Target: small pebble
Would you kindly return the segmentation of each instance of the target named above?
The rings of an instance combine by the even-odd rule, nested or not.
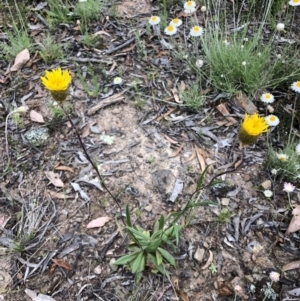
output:
[[[153,208],[152,204],[150,204],[146,206],[145,209],[147,212],[151,212]]]
[[[271,187],[271,181],[269,180],[265,180],[267,181],[264,181],[261,185],[265,190],[268,189],[272,188]]]
[[[228,198],[222,198],[221,200],[221,204],[224,206],[228,206],[230,201],[230,199]]]

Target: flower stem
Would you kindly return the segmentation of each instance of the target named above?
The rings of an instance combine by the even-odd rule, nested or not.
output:
[[[63,111],[67,117],[70,123],[76,134],[82,148],[87,159],[91,164],[94,170],[95,170],[98,177],[102,186],[110,196],[120,209],[120,214],[121,212],[122,214],[122,209],[117,199],[111,192],[107,187],[105,183],[104,179],[101,175],[96,164],[93,161],[88,153],[84,144],[78,132],[76,127],[71,118],[61,103],[60,105]],[[122,221],[124,224],[125,226],[125,224],[121,213],[122,220]]]
[[[295,96],[294,105],[292,111],[292,116],[290,130],[288,140],[288,145],[290,145],[291,141],[291,134],[293,129],[293,125],[295,114],[296,104],[297,98],[297,94],[298,94],[297,92]]]

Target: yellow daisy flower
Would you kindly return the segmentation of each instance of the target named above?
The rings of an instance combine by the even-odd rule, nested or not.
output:
[[[263,133],[268,131],[268,126],[267,122],[265,118],[259,116],[258,113],[254,113],[256,114],[250,116],[250,115],[246,114],[243,122],[240,128],[238,135],[238,137],[241,143],[245,145],[249,145],[255,142],[259,136]]]
[[[55,100],[59,102],[63,102],[66,98],[68,93],[68,88],[71,82],[72,78],[70,72],[67,70],[63,70],[59,68],[51,70],[45,72],[45,76],[41,76],[40,78],[43,84],[47,90],[49,90],[52,96]]]

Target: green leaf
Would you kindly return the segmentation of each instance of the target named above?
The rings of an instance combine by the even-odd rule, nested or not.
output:
[[[165,219],[163,215],[161,215],[159,221],[159,230],[162,230],[164,226]]]
[[[145,251],[150,253],[155,252],[160,245],[161,245],[163,240],[162,241],[162,237],[160,237],[150,242],[148,246],[145,250]]]
[[[162,255],[169,263],[175,267],[176,267],[176,263],[174,257],[167,251],[161,248],[158,248],[158,250]]]
[[[158,265],[157,262],[156,257],[152,254],[148,254],[148,257],[150,261],[155,267],[158,271],[164,275],[166,274],[166,272],[163,266],[164,265]]]
[[[129,207],[127,204],[126,209],[126,217],[127,225],[128,227],[132,227],[132,225],[130,215]]]
[[[133,235],[138,239],[144,240],[148,240],[149,238],[148,236],[133,228],[134,227],[128,227],[127,225],[126,229]]]
[[[205,169],[200,176],[197,182],[197,185],[196,190],[200,190],[202,187],[203,182],[204,178],[205,175],[210,165],[207,165]]]
[[[161,253],[157,250],[156,251],[156,260],[158,265],[161,265],[163,260]]]
[[[131,270],[133,274],[135,274],[139,272],[143,271],[145,264],[145,257],[144,252],[141,251],[135,259],[131,264]]]
[[[138,251],[128,255],[123,256],[117,260],[112,264],[117,265],[127,265],[135,259],[141,251],[140,250]]]

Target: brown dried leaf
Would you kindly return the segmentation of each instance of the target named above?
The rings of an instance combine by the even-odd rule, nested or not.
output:
[[[297,231],[300,230],[300,207],[299,205],[295,207],[292,212],[293,216],[288,228],[286,232],[286,235],[290,235],[289,234]]]
[[[15,59],[14,65],[11,67],[10,71],[16,71],[22,68],[22,66],[28,62],[30,58],[30,55],[28,50],[27,48],[18,53]]]
[[[182,143],[179,147],[174,153],[169,155],[168,157],[171,158],[176,157],[180,152],[184,146],[186,144]]]
[[[237,124],[235,123],[239,122],[232,117],[227,115],[231,115],[230,114],[227,109],[225,105],[223,104],[219,104],[217,107],[218,111],[229,121],[229,125],[228,123],[227,126],[234,124]]]
[[[186,163],[193,160],[196,156],[196,152],[195,148],[194,148],[192,153],[190,157],[187,159]]]
[[[171,89],[171,91],[173,95],[175,102],[180,103],[180,104],[184,102],[183,101],[179,99],[179,97],[177,89]]]
[[[52,260],[55,264],[64,268],[68,270],[72,270],[72,266],[65,262],[63,259],[53,258]]]
[[[101,217],[91,221],[91,222],[88,223],[87,228],[93,228],[100,227],[104,226],[107,222],[111,220],[111,218],[107,216],[105,217]]]
[[[63,199],[72,199],[75,197],[71,196],[68,196],[64,193],[58,192],[47,190],[47,192],[52,198]]]
[[[57,170],[68,171],[72,173],[74,173],[74,171],[71,167],[60,165],[62,166],[58,166],[53,169]]]
[[[296,261],[294,261],[287,264],[283,266],[281,270],[283,271],[281,272],[285,272],[289,270],[298,269],[300,268],[300,260]]]
[[[85,138],[89,136],[90,132],[90,124],[87,124],[84,128],[81,135],[81,138]]]
[[[165,134],[164,135],[165,139],[167,140],[172,144],[178,144],[178,142],[174,140]]]
[[[205,161],[201,153],[200,149],[196,146],[195,147],[196,153],[200,166],[202,171],[204,171],[206,166]]]
[[[209,254],[210,254],[208,259],[206,263],[202,268],[202,270],[207,269],[209,267],[213,260],[213,255],[212,251],[209,250]]]
[[[64,187],[64,184],[59,177],[59,175],[51,171],[45,171],[45,174],[48,179],[54,186],[59,187]]]
[[[41,123],[45,123],[43,116],[41,114],[34,110],[31,110],[30,113],[30,119],[35,122]]]

